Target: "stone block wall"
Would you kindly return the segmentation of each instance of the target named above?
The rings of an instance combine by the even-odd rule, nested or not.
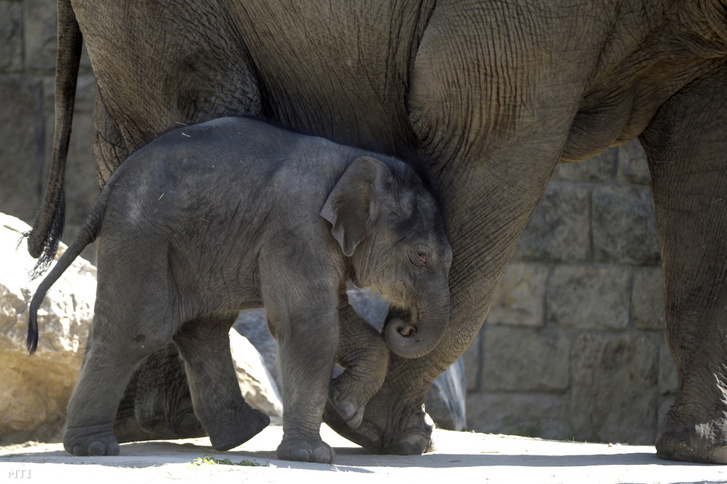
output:
[[[640,443],[653,443],[658,416],[669,403],[676,384],[673,364],[665,342],[661,274],[646,164],[638,144],[632,143],[580,164],[561,165],[521,240],[486,324],[464,357],[468,383],[467,411],[470,430],[510,433],[562,439]],[[56,36],[55,0],[0,0],[0,210],[32,224],[39,203],[50,154],[53,129],[53,90]],[[97,192],[92,150],[92,117],[95,87],[88,60],[84,58],[79,86],[67,174],[67,226],[64,241],[70,241],[90,209]],[[87,249],[83,257],[95,261],[94,249]]]
[[[54,123],[54,74],[56,57],[56,2],[52,0],[0,0],[0,212],[10,214],[32,224],[39,206],[51,154]],[[83,222],[97,194],[96,178],[92,149],[92,125],[95,84],[88,60],[84,54],[78,86],[71,144],[66,173],[66,195],[67,221],[64,241],[69,243]],[[95,251],[88,247],[82,256],[88,260],[95,261]]]
[[[581,163],[560,165],[524,233],[500,287],[499,295],[478,337],[464,356],[468,383],[467,414],[469,429],[558,439],[653,444],[659,415],[671,404],[676,385],[675,368],[666,343],[660,258],[646,160],[638,142],[633,142]]]

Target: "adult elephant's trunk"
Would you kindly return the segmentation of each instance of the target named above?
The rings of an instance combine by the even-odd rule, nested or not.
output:
[[[404,358],[419,358],[429,353],[439,344],[446,330],[450,315],[450,297],[447,289],[447,295],[428,299],[424,298],[419,299],[420,303],[412,310],[411,315],[407,317],[403,311],[393,308],[390,312],[384,331],[385,342],[393,353]]]

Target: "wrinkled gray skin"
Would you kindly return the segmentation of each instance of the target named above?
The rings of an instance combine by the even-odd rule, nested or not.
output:
[[[79,380],[70,401],[63,446],[75,455],[106,455],[120,452],[112,429],[117,408],[135,367],[146,357],[165,348],[173,340],[185,362],[194,410],[217,450],[231,449],[252,437],[267,425],[270,418],[246,404],[240,394],[230,355],[228,333],[240,310],[265,305],[269,330],[278,341],[284,410],[284,438],[277,451],[281,459],[331,463],[335,452],[320,439],[319,428],[329,392],[329,382],[339,346],[339,319],[344,347],[338,362],[347,367],[334,391],[333,403],[353,428],[361,423],[365,403],[382,385],[386,372],[375,372],[389,356],[381,336],[353,311],[346,297],[347,281],[379,291],[407,318],[389,320],[385,329],[386,341],[395,353],[414,358],[431,351],[440,340],[449,318],[448,273],[452,256],[435,200],[409,166],[396,159],[285,131],[260,121],[243,118],[224,118],[168,132],[134,153],[109,179],[80,233],[39,288],[30,307],[29,348],[33,352],[37,343],[37,310],[47,290],[88,243],[99,237],[97,299],[90,341]],[[351,343],[368,358],[371,369],[346,361]]]
[[[384,386],[369,402],[362,424],[354,431],[330,411],[325,418],[333,427],[364,446],[382,452],[421,453],[430,445],[431,429],[421,406],[432,381],[461,355],[479,331],[512,252],[557,163],[578,161],[638,137],[647,152],[663,261],[669,342],[680,379],[675,403],[661,423],[656,445],[661,458],[727,463],[727,286],[723,267],[727,256],[727,217],[722,216],[727,183],[727,8],[724,0],[498,1],[483,0],[396,2],[389,0],[364,0],[355,2],[238,0],[184,0],[167,9],[158,2],[81,0],[64,0],[59,4],[61,36],[59,108],[67,107],[74,75],[78,20],[98,82],[101,99],[96,119],[99,178],[102,183],[127,153],[178,122],[195,122],[226,114],[251,113],[344,143],[411,160],[440,196],[454,255],[450,278],[452,319],[437,349],[419,359],[391,358]],[[62,178],[53,177],[29,248],[38,256],[59,207]],[[68,126],[66,110],[60,109],[57,142],[62,162]],[[54,174],[62,173],[62,163],[54,163]]]

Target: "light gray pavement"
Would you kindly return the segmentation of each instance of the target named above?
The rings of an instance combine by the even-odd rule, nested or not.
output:
[[[656,458],[654,447],[550,441],[522,437],[436,430],[435,435],[438,451],[420,456],[402,456],[370,454],[324,427],[321,435],[337,452],[335,465],[296,463],[275,459],[275,450],[282,436],[281,427],[270,427],[247,443],[229,452],[216,452],[209,446],[209,439],[196,439],[122,444],[120,457],[76,457],[65,453],[61,444],[44,444],[30,443],[0,448],[0,482],[92,482],[104,484],[115,482],[152,483],[160,482],[269,483],[312,482],[316,483],[435,482],[439,484],[461,484],[473,482],[502,483],[636,483],[727,482],[727,466],[691,464],[665,461]],[[212,464],[194,465],[195,461],[208,455],[238,463],[247,460],[257,462],[260,466]]]

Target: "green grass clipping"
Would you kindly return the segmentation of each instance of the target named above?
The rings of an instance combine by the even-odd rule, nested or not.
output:
[[[263,466],[259,463],[251,460],[246,459],[239,462],[233,462],[229,459],[217,459],[210,455],[209,455],[195,459],[191,464],[193,466],[216,465],[243,466],[254,467]]]

